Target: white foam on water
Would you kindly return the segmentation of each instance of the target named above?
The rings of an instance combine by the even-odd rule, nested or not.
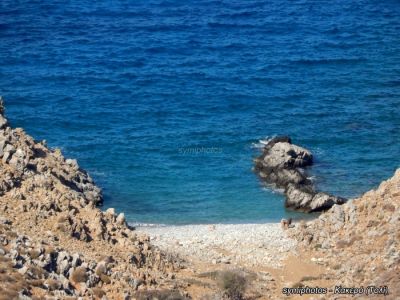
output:
[[[252,143],[252,148],[261,149],[265,147],[275,136],[269,137],[268,136],[263,139],[261,139],[256,143]]]
[[[162,224],[146,223],[129,222],[128,221],[128,225],[132,227],[137,227],[154,228],[163,227],[167,227],[167,225],[166,224]]]

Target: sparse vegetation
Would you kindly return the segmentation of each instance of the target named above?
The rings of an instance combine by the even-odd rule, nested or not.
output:
[[[93,294],[96,298],[100,299],[107,294],[100,288],[96,287],[95,287],[93,288],[92,289]]]
[[[235,300],[239,300],[244,299],[244,294],[246,289],[247,283],[247,278],[238,271],[223,271],[218,273],[217,280],[217,285],[223,292],[228,299]]]
[[[22,275],[17,272],[12,266],[9,259],[3,256],[0,256],[0,270],[3,270],[0,274],[0,300],[14,299],[18,298],[18,293],[23,290],[26,286],[26,281],[22,277]]]
[[[53,279],[48,279],[47,281],[46,279],[45,286],[51,291],[53,291],[58,289],[62,286],[61,282],[58,281]]]
[[[71,276],[71,280],[78,283],[79,282],[85,282],[87,280],[87,276],[85,268],[81,267],[77,267],[72,273]]]
[[[67,233],[67,227],[64,225],[66,224],[60,223],[58,225],[57,223],[56,229],[60,231],[65,233],[66,231]]]
[[[312,281],[320,279],[320,277],[310,276],[303,276],[300,281],[301,282],[308,281]]]
[[[68,218],[66,216],[62,215],[63,216],[59,216],[57,220],[58,223],[63,223],[67,222]]]
[[[40,279],[45,277],[45,270],[37,266],[33,265],[31,265],[30,267],[29,265],[28,271],[27,273],[30,278],[35,279]]]
[[[8,238],[13,239],[17,238],[18,236],[18,234],[14,231],[6,231],[6,233],[8,237]]]
[[[348,242],[344,240],[338,240],[336,243],[336,248],[340,249],[345,248],[350,245],[348,243]]]
[[[32,259],[37,259],[40,255],[40,251],[38,250],[31,250],[30,249],[29,254]]]
[[[140,292],[135,295],[136,299],[141,300],[188,300],[188,298],[184,296],[183,296],[177,291],[165,290],[161,290],[163,291],[144,291]]]
[[[383,205],[383,209],[386,210],[390,212],[394,212],[396,208],[395,207],[393,204],[387,204],[389,203]]]
[[[100,276],[99,276],[102,282],[106,284],[110,284],[111,282],[110,277],[104,274],[100,274]]]
[[[294,288],[297,288],[304,287],[304,284],[301,282],[297,282],[295,283],[290,287]]]
[[[219,272],[217,271],[213,271],[209,272],[205,272],[197,275],[197,277],[202,278],[209,278],[215,280],[217,279]]]

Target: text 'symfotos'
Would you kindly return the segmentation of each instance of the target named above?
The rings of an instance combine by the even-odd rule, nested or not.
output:
[[[321,287],[312,287],[304,286],[306,287],[290,288],[286,288],[286,287],[282,289],[282,294],[289,296],[292,295],[310,295],[325,294],[348,295],[368,295],[366,296],[373,295],[388,295],[389,291],[387,286],[383,286],[351,287],[335,286],[334,289]]]

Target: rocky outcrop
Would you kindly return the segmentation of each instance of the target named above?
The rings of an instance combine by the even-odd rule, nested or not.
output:
[[[51,150],[48,149],[45,142],[36,142],[20,128],[14,129],[8,126],[8,122],[4,116],[4,110],[3,101],[0,97],[0,158],[2,161],[3,171],[0,175],[0,195],[3,195],[16,186],[24,185],[23,182],[28,183],[29,188],[34,188],[40,184],[52,185],[58,184],[67,187],[75,196],[86,203],[101,204],[103,200],[101,190],[94,183],[91,177],[83,170],[78,165],[76,160],[72,159],[64,159],[59,149]],[[24,198],[24,194],[31,192],[24,187],[19,190],[20,198]]]
[[[317,219],[306,223],[302,222],[297,224],[289,233],[300,242],[304,251],[312,255],[324,264],[330,272],[326,276],[334,279],[339,284],[343,286],[389,286],[389,296],[384,299],[398,299],[400,293],[400,170],[399,168],[392,178],[381,183],[378,189],[367,192],[360,198],[352,200],[342,205],[334,205],[332,209],[324,213]]]
[[[308,212],[312,212],[326,210],[330,208],[335,204],[342,204],[347,200],[343,198],[331,195],[316,190],[312,181],[308,179],[306,169],[313,164],[313,156],[311,152],[301,147],[292,144],[289,137],[282,136],[273,138],[266,143],[262,155],[255,159],[255,170],[262,179],[278,188],[284,189],[286,197],[285,206],[292,209]]]
[[[131,299],[137,291],[164,288],[169,289],[179,286],[169,275],[179,269],[180,262],[152,246],[148,236],[138,233],[126,223],[124,214],[116,214],[113,208],[104,212],[95,207],[103,201],[101,191],[87,173],[79,167],[75,159],[66,159],[58,149],[49,150],[44,142],[37,142],[21,129],[11,128],[4,115],[3,100],[0,105],[0,267],[10,274],[4,279],[13,278],[8,286],[6,280],[0,280],[0,292],[13,290],[24,299],[28,299],[45,295],[65,299],[70,296],[99,299],[104,295],[111,299]],[[16,298],[15,293],[7,299]]]

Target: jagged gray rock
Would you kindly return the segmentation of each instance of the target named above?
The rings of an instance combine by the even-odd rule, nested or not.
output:
[[[343,204],[347,199],[335,196],[322,192],[316,191],[313,182],[309,180],[305,169],[313,164],[313,156],[311,152],[306,149],[291,143],[291,139],[286,136],[282,136],[271,139],[265,146],[261,155],[255,159],[255,170],[262,179],[269,183],[274,185],[278,188],[283,188],[286,196],[285,206],[289,208],[306,212],[312,212],[326,210],[337,204]]]

